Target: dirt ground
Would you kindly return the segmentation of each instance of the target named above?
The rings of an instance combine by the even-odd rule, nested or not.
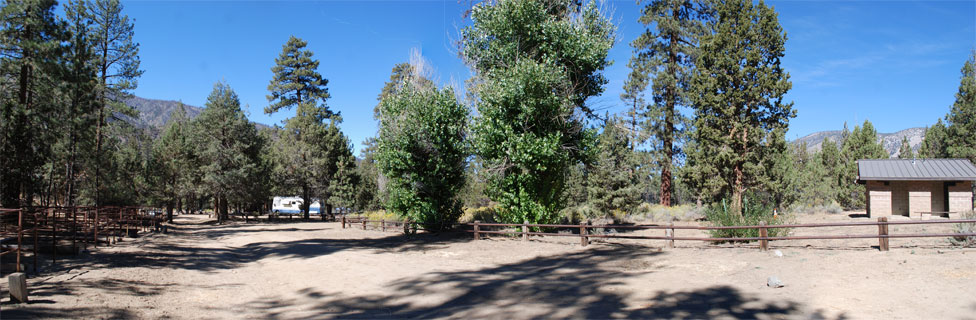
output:
[[[576,237],[550,237],[523,242],[516,239],[494,238],[474,242],[469,235],[404,235],[393,232],[341,228],[340,223],[235,223],[217,226],[204,216],[180,216],[168,234],[152,234],[92,250],[45,268],[43,273],[29,280],[31,304],[11,304],[5,279],[0,284],[2,319],[31,318],[239,319],[396,318],[597,318],[920,319],[976,319],[976,250],[951,248],[946,239],[891,239],[891,252],[878,252],[877,239],[773,242],[770,252],[760,252],[755,245],[711,246],[696,242],[679,242],[676,249],[665,249],[663,241],[604,241],[581,247]],[[794,234],[877,234],[877,227],[798,229]],[[801,216],[800,222],[869,220],[842,215]],[[891,233],[948,231],[947,225],[919,227],[892,227]],[[779,277],[785,288],[766,287],[769,276]],[[698,233],[678,231],[678,236]]]

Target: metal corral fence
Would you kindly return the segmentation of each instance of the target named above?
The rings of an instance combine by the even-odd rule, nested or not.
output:
[[[0,255],[16,254],[15,272],[22,271],[22,257],[25,252],[31,253],[33,260],[33,271],[37,273],[38,253],[49,253],[53,264],[57,262],[58,254],[64,251],[75,253],[80,249],[103,244],[111,244],[125,237],[134,237],[140,231],[160,230],[163,218],[158,209],[146,207],[30,207],[18,209],[0,209],[0,220],[3,224],[0,228]]]
[[[760,251],[769,250],[769,241],[800,240],[862,239],[878,238],[880,251],[889,251],[889,238],[919,238],[938,237],[942,238],[965,237],[974,237],[976,233],[928,233],[890,234],[888,226],[894,225],[958,224],[963,223],[976,223],[976,219],[925,220],[899,221],[888,221],[887,217],[880,217],[877,222],[843,222],[767,225],[762,222],[758,225],[734,226],[681,226],[671,223],[667,225],[595,225],[582,223],[578,225],[568,224],[535,224],[487,223],[479,222],[458,224],[465,232],[472,233],[475,240],[480,240],[483,236],[498,235],[513,237],[521,236],[523,241],[528,240],[529,236],[548,236],[579,237],[581,246],[589,245],[590,238],[664,240],[667,247],[673,248],[676,241],[734,242],[741,241],[758,241]],[[878,234],[818,235],[790,236],[768,236],[768,230],[778,228],[860,227],[865,226],[878,226]],[[416,223],[407,221],[370,220],[360,217],[342,217],[342,228],[360,226],[366,231],[368,225],[375,229],[384,231],[403,230],[405,233],[411,229],[415,232],[419,229]],[[675,236],[675,230],[722,230],[725,229],[758,229],[759,237],[683,237]],[[663,236],[612,234],[602,234],[590,233],[594,229],[635,230],[663,230]],[[570,229],[577,232],[570,233],[544,232],[531,231],[546,229]],[[518,230],[497,230],[497,228],[518,228]],[[496,230],[488,230],[484,228],[496,228]]]

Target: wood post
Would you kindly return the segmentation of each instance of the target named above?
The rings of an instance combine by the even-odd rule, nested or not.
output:
[[[760,248],[761,251],[768,251],[768,240],[764,239],[768,236],[766,225],[764,221],[760,221],[759,224],[759,235],[762,239],[759,240]]]
[[[93,237],[94,241],[94,245],[97,249],[98,245],[98,227],[99,219],[98,210],[99,209],[95,208],[94,221],[94,233]]]
[[[406,235],[408,235],[410,230],[409,228],[410,224],[410,220],[408,219],[403,222],[403,233]]]
[[[17,248],[17,252],[16,261],[15,272],[21,272],[21,259],[23,244],[22,246],[23,230],[23,209],[18,209],[18,225]],[[34,247],[35,265],[35,275],[36,271],[37,239],[37,235],[36,231],[37,227],[36,218],[35,214],[34,233],[34,237],[35,243]]]
[[[473,226],[474,239],[476,240],[480,240],[480,235],[479,233],[480,229],[479,227],[480,221],[476,220],[475,219]]]
[[[361,221],[362,225],[362,229],[365,230],[366,230],[367,219],[366,221],[366,219],[362,219]]]
[[[581,242],[581,246],[586,246],[589,244],[589,240],[587,234],[587,229],[586,225],[582,222],[580,222],[580,230]]]
[[[522,241],[528,241],[528,221],[526,218],[524,221],[523,219],[522,230]]]
[[[384,232],[386,232],[386,225],[385,220],[381,219],[381,230]]]
[[[889,251],[888,230],[887,217],[878,217],[879,225],[878,224],[879,231],[879,251]]]
[[[344,214],[341,219],[342,230],[343,229],[347,228],[346,227],[346,218]]]
[[[670,222],[669,223],[669,228],[665,230],[666,235],[669,239],[667,240],[667,244],[668,248],[673,248],[675,247],[674,242],[674,237],[675,237],[673,225],[674,225],[673,221],[672,221]]]

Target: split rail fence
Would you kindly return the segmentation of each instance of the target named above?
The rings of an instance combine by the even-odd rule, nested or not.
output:
[[[878,239],[878,248],[882,251],[889,251],[889,238],[937,238],[976,237],[976,233],[911,233],[891,234],[888,226],[897,225],[959,224],[968,223],[976,223],[976,219],[920,220],[888,221],[887,217],[880,217],[877,221],[766,225],[762,223],[756,225],[734,226],[684,226],[671,224],[665,225],[637,225],[545,224],[532,224],[525,222],[521,224],[476,222],[458,224],[465,232],[472,233],[475,240],[492,235],[499,235],[511,237],[519,237],[526,242],[530,236],[548,236],[579,237],[581,246],[587,246],[592,238],[619,239],[663,240],[668,248],[673,248],[676,241],[733,242],[758,241],[760,251],[769,251],[769,241],[808,240]],[[879,231],[875,234],[815,235],[789,236],[769,236],[769,229],[786,228],[858,227],[877,226]],[[344,216],[342,220],[342,228],[360,227],[366,231],[368,226],[373,229],[385,231],[412,230],[416,232],[419,227],[415,222],[403,221],[369,220],[365,218],[348,218]],[[759,237],[703,237],[675,236],[675,230],[706,230],[757,229]],[[663,230],[662,236],[595,233],[593,229],[616,230]],[[569,233],[533,231],[555,229],[574,231]],[[496,230],[499,228],[518,228],[514,230]]]
[[[0,209],[0,256],[15,255],[15,272],[23,271],[23,253],[31,252],[33,271],[37,272],[39,253],[49,253],[53,264],[57,262],[59,250],[67,248],[72,254],[90,245],[95,247],[105,244],[112,244],[126,237],[133,237],[140,231],[160,230],[163,219],[158,210],[145,207],[31,207],[19,209]]]

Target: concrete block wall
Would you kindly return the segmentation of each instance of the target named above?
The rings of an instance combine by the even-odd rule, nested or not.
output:
[[[891,187],[884,185],[884,183],[880,181],[867,181],[866,189],[868,194],[867,201],[868,213],[870,217],[892,216],[892,196]]]
[[[956,182],[956,185],[947,187],[949,194],[949,212],[964,212],[973,210],[973,181],[964,181],[962,182]]]

